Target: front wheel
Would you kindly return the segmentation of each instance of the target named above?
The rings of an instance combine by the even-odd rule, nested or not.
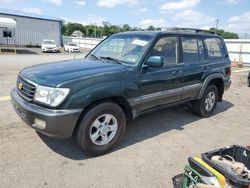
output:
[[[126,124],[126,120],[125,115],[122,109],[117,104],[110,102],[106,102],[97,105],[93,107],[89,110],[87,112],[81,120],[77,134],[77,139],[78,143],[85,153],[89,155],[101,155],[106,153],[112,149],[122,138],[125,132]]]
[[[216,107],[218,99],[218,90],[216,86],[212,84],[207,87],[205,92],[201,99],[197,100],[193,102],[193,109],[194,113],[202,117],[207,117],[211,116],[211,115],[214,111]]]

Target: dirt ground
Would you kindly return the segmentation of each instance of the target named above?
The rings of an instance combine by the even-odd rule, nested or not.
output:
[[[245,146],[250,144],[250,88],[247,87],[246,78],[248,73],[246,69],[234,70],[232,77],[233,83],[231,87],[225,94],[223,102],[218,104],[217,108],[213,116],[209,118],[203,119],[193,114],[190,110],[186,109],[182,106],[175,107],[142,116],[133,121],[128,122],[125,138],[111,153],[103,156],[92,158],[88,158],[79,148],[75,143],[73,139],[61,140],[52,139],[42,135],[38,135],[35,131],[24,124],[14,111],[8,98],[10,90],[15,86],[16,77],[19,70],[24,67],[34,64],[73,58],[72,55],[64,55],[0,55],[0,187],[6,188],[9,187],[26,187],[115,187],[161,187],[168,188],[172,187],[172,177],[182,172],[189,156],[199,156],[201,153],[225,146],[236,144]]]

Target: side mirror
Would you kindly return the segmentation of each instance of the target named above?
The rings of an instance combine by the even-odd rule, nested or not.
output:
[[[157,68],[158,67],[162,67],[164,63],[163,61],[163,57],[161,56],[152,56],[148,58],[144,65],[144,67],[153,67]]]

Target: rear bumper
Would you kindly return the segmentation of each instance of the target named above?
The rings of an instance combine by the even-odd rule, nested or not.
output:
[[[32,103],[29,103],[19,96],[15,88],[11,92],[11,99],[13,107],[21,119],[28,125],[39,132],[40,132],[48,136],[58,138],[68,138],[72,136],[75,127],[82,110],[81,109],[59,110],[53,110],[42,107],[39,106]],[[45,126],[42,127],[35,123],[36,119],[45,123]]]

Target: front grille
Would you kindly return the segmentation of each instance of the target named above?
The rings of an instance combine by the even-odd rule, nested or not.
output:
[[[36,88],[35,84],[32,83],[26,79],[19,75],[18,74],[17,83],[17,88],[18,92],[20,95],[20,96],[29,101],[33,100],[35,94]]]

